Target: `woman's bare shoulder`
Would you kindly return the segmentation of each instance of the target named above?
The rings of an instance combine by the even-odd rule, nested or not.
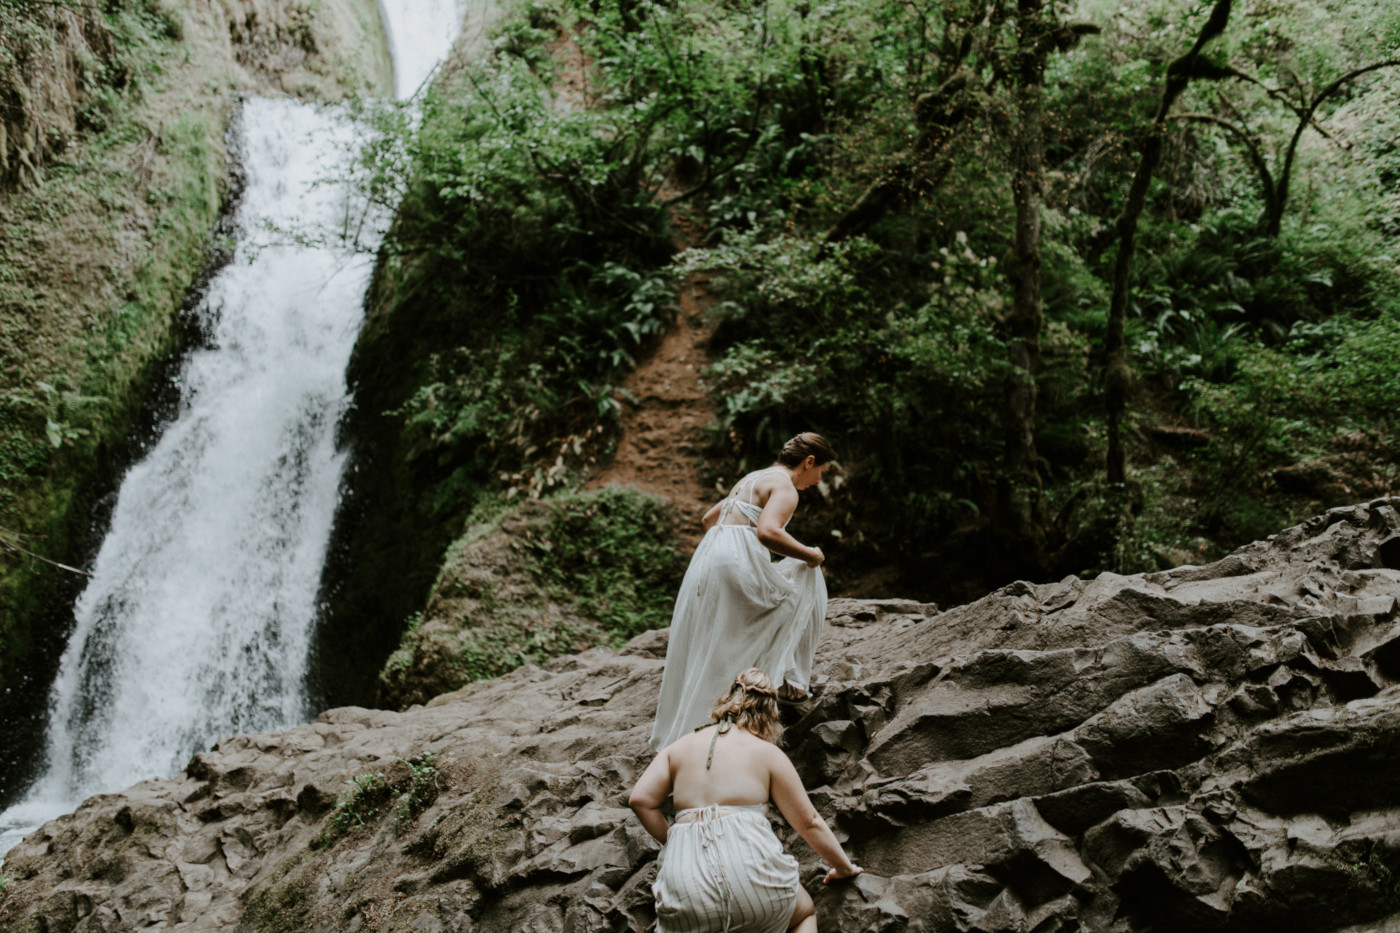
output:
[[[714,726],[705,726],[688,733],[677,739],[667,749],[673,749],[682,750],[701,741],[703,736],[707,736],[712,730]]]
[[[715,731],[715,725],[707,725],[691,732],[674,741],[667,749],[672,755],[674,760],[678,760],[678,756],[684,756],[695,753],[697,749],[702,750],[707,747]],[[724,742],[724,737],[719,740]]]
[[[775,491],[782,489],[789,489],[796,493],[796,489],[791,476],[786,469],[770,468],[759,473],[755,481],[755,491],[768,495]]]
[[[740,733],[746,752],[753,754],[766,760],[777,758],[786,760],[786,755],[777,745],[753,733],[741,729],[736,731]]]

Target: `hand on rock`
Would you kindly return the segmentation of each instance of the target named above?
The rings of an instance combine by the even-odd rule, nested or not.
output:
[[[852,865],[850,872],[844,872],[836,868],[830,869],[823,880],[823,884],[829,884],[834,881],[839,881],[848,880],[863,872],[865,870],[858,866]]]

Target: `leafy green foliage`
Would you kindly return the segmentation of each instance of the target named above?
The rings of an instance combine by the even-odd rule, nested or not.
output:
[[[400,830],[411,822],[436,799],[441,779],[436,756],[431,753],[424,753],[410,760],[399,759],[408,775],[392,781],[381,771],[364,772],[345,782],[346,789],[339,795],[325,827],[313,842],[313,848],[326,848],[342,836],[367,828],[389,812],[393,813],[395,826]]]
[[[438,769],[436,756],[431,753],[425,753],[412,760],[404,760],[403,764],[408,768],[410,775],[405,787],[397,795],[394,808],[396,825],[402,828],[410,823],[436,799],[439,788],[440,773]]]
[[[595,620],[608,633],[609,643],[617,647],[639,633],[669,625],[673,593],[684,570],[685,560],[674,539],[674,520],[655,498],[620,489],[607,488],[588,494],[557,497],[548,501],[553,518],[539,533],[526,535],[521,543],[541,583],[554,599],[572,601],[579,616]]]
[[[646,279],[621,265],[609,263],[593,274],[587,293],[569,290],[558,296],[553,310],[539,315],[524,334],[503,327],[495,344],[478,348],[467,346],[429,357],[424,371],[427,378],[391,416],[403,419],[408,461],[426,457],[445,463],[473,462],[481,472],[520,469],[517,482],[537,494],[561,483],[567,474],[549,466],[528,468],[543,448],[567,457],[583,453],[583,442],[602,432],[594,426],[612,424],[619,411],[615,387],[605,380],[636,363],[633,354],[660,333],[672,314],[675,298],[667,283],[657,276]],[[577,430],[560,444],[554,434],[562,430]]]
[[[339,795],[326,828],[317,840],[319,846],[328,845],[336,838],[354,830],[366,827],[383,812],[392,797],[392,793],[382,771],[374,771],[361,774],[346,782],[346,790]]]
[[[530,64],[536,57],[540,30],[513,20],[495,38],[494,53],[465,66],[425,100],[420,124],[390,106],[370,114],[379,134],[361,168],[360,182],[374,198],[397,207],[399,218],[386,244],[379,299],[393,307],[423,308],[437,326],[431,349],[412,358],[413,375],[388,413],[400,422],[406,460],[417,461],[443,504],[461,501],[454,491],[496,482],[502,472],[538,495],[563,480],[552,461],[579,456],[617,415],[614,380],[664,328],[676,309],[672,291],[652,272],[669,254],[661,235],[661,210],[643,186],[646,144],[658,118],[641,106],[611,110],[575,106],[556,100]]]
[[[1011,197],[1008,71],[1016,36],[1000,15],[984,21],[973,4],[851,0],[816,8],[797,0],[676,5],[535,0],[508,11],[486,54],[431,93],[421,126],[389,113],[365,185],[402,210],[381,275],[380,303],[421,334],[409,346],[383,335],[381,356],[409,375],[385,406],[433,514],[459,514],[492,489],[540,495],[568,484],[572,470],[609,450],[620,376],[667,323],[676,276],[703,277],[716,303],[710,379],[719,412],[711,452],[725,474],[764,462],[787,435],[809,428],[829,433],[843,454],[844,483],[822,514],[849,532],[832,547],[928,560],[955,534],[987,523],[1004,476]],[[1257,153],[1208,119],[1175,122],[1139,233],[1128,345],[1134,370],[1134,493],[1097,489],[1104,442],[1100,351],[1115,246],[1112,231],[1167,64],[1194,39],[1201,10],[1159,0],[1130,6],[1087,0],[1071,13],[1103,30],[1051,59],[1045,99],[1047,169],[1036,437],[1048,500],[1066,507],[1054,535],[1073,538],[1076,513],[1107,528],[1101,565],[1134,571],[1166,560],[1203,559],[1317,506],[1321,495],[1273,477],[1336,455],[1335,437],[1361,431],[1384,451],[1396,367],[1383,352],[1398,305],[1393,247],[1400,161],[1391,131],[1400,78],[1377,71],[1325,101],[1298,151],[1284,223],[1276,236],[1261,222],[1270,204],[1256,157],[1279,172],[1301,104],[1351,69],[1392,53],[1400,20],[1390,3],[1331,0],[1241,12],[1211,54],[1222,78],[1195,82],[1179,109],[1245,126]],[[919,101],[957,70],[976,76],[972,112],[943,164],[918,163]],[[875,182],[899,180],[900,201],[856,238],[828,244],[827,231]],[[523,641],[480,632],[463,649],[491,669]],[[692,248],[672,260],[667,222],[683,209]]]
[[[599,645],[617,647],[641,632],[666,625],[687,558],[677,542],[675,511],[662,500],[634,489],[609,487],[597,491],[560,493],[537,500],[499,495],[484,498],[473,511],[468,531],[450,547],[426,610],[410,619],[399,647],[380,674],[380,701],[392,705],[407,705],[477,680],[501,675],[525,663],[537,663]]]
[[[953,241],[963,252],[941,249],[927,300],[883,310],[873,298],[890,259],[868,241],[854,240],[824,253],[820,243],[785,237],[757,243],[755,237],[735,236],[724,247],[687,253],[686,266],[717,273],[711,285],[721,299],[718,341],[724,349],[712,370],[727,429],[754,464],[805,425],[839,425],[839,437],[869,484],[900,499],[891,516],[897,535],[914,536],[977,505],[957,495],[959,466],[995,454],[995,427],[977,413],[993,405],[1004,370],[1004,356],[994,336],[994,318],[1004,305],[993,259],[976,256],[962,236]]]

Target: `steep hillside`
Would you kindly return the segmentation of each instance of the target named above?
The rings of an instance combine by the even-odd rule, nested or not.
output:
[[[822,888],[815,857],[784,828],[826,930],[866,933],[906,931],[1346,931],[1389,929],[1399,921],[1396,769],[1400,764],[1400,500],[1333,510],[1205,566],[1039,585],[1017,583],[950,612],[904,600],[832,602],[811,699],[789,710],[785,743],[819,807],[868,871],[852,884]],[[7,856],[0,925],[19,931],[137,930],[342,931],[648,931],[652,922],[650,886],[658,850],[625,806],[627,790],[644,765],[667,635],[655,631],[617,651],[601,648],[471,685],[401,713],[339,708],[284,734],[233,737],[193,759],[182,775],[96,798],[37,831]]]
[[[494,496],[544,496],[619,479],[697,503],[713,483],[766,463],[788,435],[811,428],[830,435],[840,453],[839,481],[797,513],[793,532],[827,548],[833,591],[963,602],[1018,577],[1040,581],[1105,570],[1136,572],[1211,561],[1247,541],[1327,507],[1400,491],[1394,344],[1400,336],[1395,112],[1400,11],[1385,0],[1308,0],[1284,10],[1234,3],[1204,53],[1209,64],[1157,119],[1169,64],[1195,47],[1207,11],[1167,1],[932,5],[863,0],[819,8],[800,0],[751,5],[543,1],[501,8],[471,55],[460,55],[427,95],[421,124],[386,116],[360,181],[397,212],[350,372],[358,404],[346,428],[357,457],[329,571],[323,655],[336,656],[335,700],[369,702],[377,666],[428,604],[449,548]]]

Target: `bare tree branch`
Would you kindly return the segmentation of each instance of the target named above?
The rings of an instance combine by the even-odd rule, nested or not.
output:
[[[24,555],[38,560],[62,570],[90,578],[94,575],[87,571],[58,562],[27,549],[10,538],[19,538],[20,534],[4,529],[0,529],[0,548],[20,553]]]

